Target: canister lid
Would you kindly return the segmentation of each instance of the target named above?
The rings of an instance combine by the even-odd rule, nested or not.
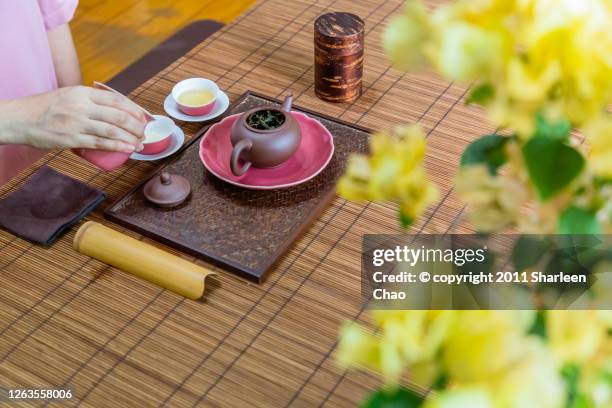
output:
[[[358,52],[363,50],[365,24],[361,18],[354,14],[343,12],[335,12],[322,15],[315,20],[315,45],[321,51],[338,54],[348,54]]]
[[[173,207],[182,203],[189,195],[191,191],[191,187],[189,181],[184,177],[166,172],[163,172],[158,176],[153,177],[144,187],[144,195],[147,200],[162,207]]]
[[[319,16],[315,22],[315,29],[317,33],[323,37],[343,39],[348,40],[348,39],[357,37],[363,34],[365,24],[361,18],[354,14],[345,12],[332,12]]]

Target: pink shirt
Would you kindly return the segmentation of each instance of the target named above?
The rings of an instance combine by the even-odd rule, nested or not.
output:
[[[47,31],[71,21],[79,0],[0,0],[0,100],[13,99],[35,94],[47,92],[57,88],[57,81],[47,36]],[[0,185],[44,154],[44,151],[25,146],[16,146],[0,145]]]

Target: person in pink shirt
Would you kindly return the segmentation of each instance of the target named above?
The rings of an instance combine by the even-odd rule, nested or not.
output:
[[[67,148],[87,148],[126,152],[140,151],[144,136],[145,118],[136,105],[128,99],[109,92],[81,86],[81,76],[76,53],[68,23],[74,14],[79,0],[0,0],[0,186],[45,153],[44,149]]]

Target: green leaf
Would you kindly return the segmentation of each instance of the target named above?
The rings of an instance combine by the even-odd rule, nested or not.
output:
[[[593,406],[589,401],[589,398],[584,394],[580,388],[581,368],[575,364],[565,365],[561,371],[562,377],[566,384],[567,393],[566,408],[589,408]]]
[[[492,175],[496,174],[498,168],[504,164],[507,160],[507,156],[504,148],[505,144],[511,139],[509,137],[493,134],[489,135],[486,135],[471,143],[462,154],[460,164],[463,166],[478,164],[486,164],[489,170]]]
[[[424,402],[424,398],[409,390],[404,388],[399,388],[396,390],[386,390],[382,389],[372,393],[368,399],[362,404],[362,408],[417,408],[422,406]]]
[[[573,206],[570,206],[562,213],[559,219],[558,228],[560,234],[601,234],[602,232],[600,224],[598,222],[594,213],[585,209]]]
[[[546,201],[558,193],[580,174],[584,166],[584,158],[577,150],[559,140],[540,137],[532,137],[523,147],[523,154],[530,177],[542,201]]]
[[[546,319],[546,312],[541,310],[536,312],[536,317],[532,326],[528,332],[529,335],[533,335],[539,337],[544,340],[548,339],[547,338]]]
[[[401,226],[404,228],[408,228],[414,221],[414,219],[406,214],[400,211],[399,215]]]
[[[446,388],[449,383],[449,378],[447,374],[445,373],[440,373],[432,385],[432,389],[437,390],[442,390]]]
[[[489,83],[484,83],[474,88],[470,93],[465,102],[467,104],[484,104],[490,100],[494,95],[494,87]]]
[[[552,246],[552,242],[547,239],[541,239],[536,236],[521,235],[516,242],[513,248],[512,255],[512,260],[516,271],[522,272],[523,271],[538,264],[542,257]]]
[[[555,140],[564,141],[568,140],[571,129],[571,125],[569,121],[562,119],[554,123],[549,122],[542,114],[538,114],[536,118],[536,129],[533,137],[544,138]]]

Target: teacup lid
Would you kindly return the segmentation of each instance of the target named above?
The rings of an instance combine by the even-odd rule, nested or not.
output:
[[[191,187],[189,182],[186,178],[179,175],[169,173],[164,171],[158,176],[153,177],[144,187],[144,195],[147,200],[157,205],[164,207],[173,207],[182,203],[189,195],[191,191]]]

